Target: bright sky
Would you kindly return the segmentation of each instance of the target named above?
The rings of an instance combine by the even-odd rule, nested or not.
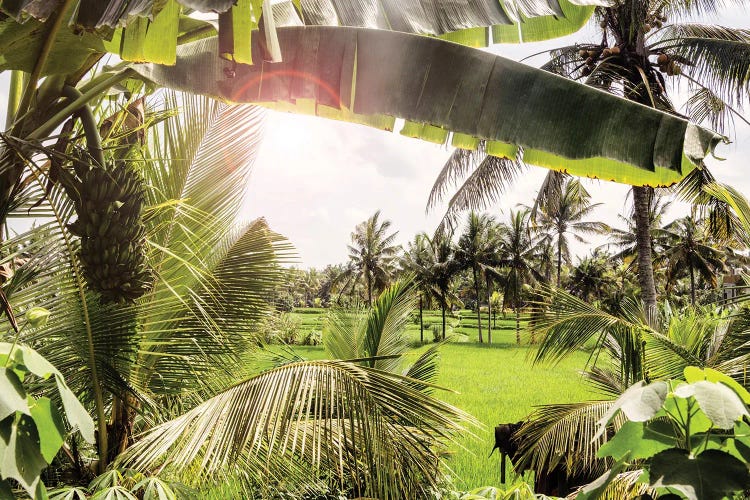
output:
[[[245,210],[247,217],[265,216],[273,229],[287,237],[297,248],[301,267],[321,267],[346,261],[350,234],[356,225],[381,208],[383,217],[391,220],[393,229],[399,231],[399,243],[406,244],[419,231],[432,232],[442,215],[441,209],[425,215],[427,197],[437,174],[452,151],[448,148],[357,125],[304,116],[269,112],[264,141],[255,166]],[[717,148],[717,155],[727,159],[723,161],[711,159],[709,165],[719,181],[729,183],[750,196],[750,127],[739,122],[733,144]],[[586,185],[596,201],[604,204],[595,211],[596,218],[620,227],[616,215],[629,212],[624,198],[629,187],[608,182],[587,180]],[[508,210],[520,203],[530,204],[547,170],[534,167],[515,184],[502,203],[489,211],[505,218]],[[551,42],[516,45],[499,45],[491,48],[492,52],[517,60],[548,49],[584,41],[599,42],[585,30],[581,33]],[[724,9],[718,17],[704,18],[702,22],[737,27],[750,27],[750,11],[741,7]],[[671,215],[676,218],[685,214],[685,206],[675,206]],[[578,255],[585,255],[591,247],[577,244],[574,249]],[[529,62],[538,66],[545,61],[542,56]],[[601,238],[590,240],[598,244],[605,242]]]

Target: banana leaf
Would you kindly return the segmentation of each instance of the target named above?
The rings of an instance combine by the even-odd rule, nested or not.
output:
[[[131,66],[139,75],[159,85],[206,95],[232,102],[257,103],[269,108],[335,118],[391,130],[397,117],[407,121],[404,134],[429,140],[450,140],[451,133],[459,134],[463,141],[474,137],[499,146],[490,150],[507,151],[506,144],[519,148],[526,162],[573,174],[635,185],[668,186],[680,180],[707,156],[723,137],[680,118],[618,97],[535,68],[476,49],[430,37],[379,30],[333,27],[287,27],[278,29],[283,63],[258,62],[252,65],[229,63],[217,57],[217,38],[207,38],[178,47],[176,65],[140,64]],[[263,61],[266,55],[259,37],[252,37],[252,60]],[[444,136],[435,129],[444,129]]]

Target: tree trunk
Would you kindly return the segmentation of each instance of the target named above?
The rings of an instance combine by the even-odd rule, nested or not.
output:
[[[562,235],[558,233],[557,250],[557,270],[556,285],[559,289],[560,286],[561,270],[561,241]]]
[[[690,261],[689,266],[690,277],[691,295],[691,304],[694,308],[695,304],[695,285],[694,268],[692,262],[693,261]]]
[[[369,273],[370,272],[366,272],[367,290],[368,306],[372,307],[372,279]]]
[[[633,186],[634,209],[636,226],[636,237],[638,260],[638,281],[641,289],[642,301],[647,313],[651,314],[656,307],[656,290],[654,276],[649,215],[649,200],[653,193],[653,188],[645,187],[639,187]]]
[[[420,332],[420,343],[424,343],[423,326],[423,298],[421,294],[420,293],[419,302],[419,310]]]
[[[515,280],[516,297],[515,298],[515,308],[516,330],[516,339],[517,345],[521,345],[520,332],[520,288],[518,279],[518,275],[516,275]]]
[[[441,305],[442,313],[442,340],[445,340],[446,336],[446,305],[444,300]]]
[[[476,268],[474,266],[473,271],[473,275],[475,287],[476,301],[476,307],[478,326],[478,338],[480,343],[483,343],[482,325],[481,321],[479,285]]]
[[[487,282],[487,291],[488,307],[487,328],[488,336],[487,334],[488,339],[488,343],[491,344],[492,342],[492,307],[491,302],[492,286],[491,281],[488,277]]]
[[[113,399],[111,423],[107,425],[108,435],[108,443],[107,462],[111,463],[133,443],[134,425],[137,412],[138,402],[132,395],[128,394],[124,398],[114,397]]]

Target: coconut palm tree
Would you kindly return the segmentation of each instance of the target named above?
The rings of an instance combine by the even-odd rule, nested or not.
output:
[[[424,343],[424,334],[423,311],[424,307],[429,307],[430,299],[432,298],[431,281],[432,278],[429,251],[429,239],[425,233],[418,233],[408,245],[401,259],[401,266],[404,271],[412,276],[419,295],[418,303],[419,311],[420,333],[420,343]]]
[[[427,451],[438,436],[416,430],[429,421],[446,438],[463,415],[442,402],[436,407],[413,376],[387,375],[339,361],[299,362],[258,375],[245,368],[244,356],[258,341],[253,327],[268,311],[267,297],[286,274],[276,263],[290,253],[290,246],[261,220],[242,223],[237,214],[259,142],[232,140],[249,135],[261,124],[262,112],[254,107],[230,107],[205,98],[162,95],[170,110],[179,105],[183,112],[152,126],[146,140],[149,147],[132,151],[132,163],[145,187],[143,219],[147,262],[154,276],[153,283],[140,297],[123,303],[108,301],[87,279],[86,267],[101,266],[102,262],[84,262],[71,222],[78,214],[74,198],[65,195],[59,184],[47,189],[41,178],[24,190],[24,204],[46,215],[52,221],[4,243],[2,251],[10,260],[26,254],[14,277],[2,286],[10,310],[21,311],[38,304],[53,312],[48,325],[19,335],[19,340],[34,346],[58,366],[68,382],[97,418],[99,467],[121,460],[145,468],[164,457],[165,446],[175,451],[175,473],[185,467],[192,482],[206,481],[222,471],[245,467],[247,481],[272,482],[281,477],[304,483],[319,480],[313,470],[339,471],[340,484],[362,493],[387,498],[415,495],[439,481],[435,453]],[[337,420],[306,405],[309,396],[335,405]],[[404,477],[372,481],[380,467],[403,471]],[[61,168],[73,175],[67,161],[76,161],[71,143]],[[248,414],[246,404],[269,411]],[[116,231],[129,231],[126,225],[111,225]],[[205,467],[197,468],[192,462],[203,459]],[[191,424],[201,420],[199,435]],[[307,445],[282,445],[285,440]],[[278,392],[282,386],[291,391],[285,395]],[[181,449],[182,438],[192,443]],[[273,430],[268,436],[257,429]],[[135,436],[149,429],[142,439]],[[366,450],[374,442],[379,448]]]
[[[432,239],[424,233],[423,237],[427,245],[428,250],[425,254],[425,266],[429,271],[429,283],[431,291],[441,308],[442,330],[442,340],[446,339],[446,311],[450,304],[460,302],[451,291],[451,285],[459,271],[460,267],[455,258],[455,250],[452,240],[452,232],[435,232]]]
[[[667,274],[672,280],[684,274],[686,268],[690,281],[690,290],[691,304],[695,306],[696,273],[713,287],[717,287],[717,276],[725,267],[723,260],[723,253],[712,245],[705,236],[702,224],[696,222],[693,218],[689,217],[678,219],[659,230],[660,245],[664,247],[656,261],[667,264]]]
[[[530,213],[528,209],[523,208],[516,211],[510,210],[508,223],[501,226],[498,231],[499,237],[500,258],[498,260],[499,265],[507,271],[504,277],[505,288],[503,292],[504,298],[504,307],[512,303],[515,312],[516,324],[516,342],[520,345],[520,312],[523,286],[538,281],[543,281],[544,277],[536,268],[534,264],[538,249],[538,241],[531,232],[530,225]]]
[[[400,251],[400,246],[394,245],[394,241],[397,236],[398,231],[388,234],[392,222],[388,220],[379,221],[380,211],[378,210],[369,218],[356,226],[354,232],[350,233],[352,244],[348,246],[349,254],[350,272],[355,283],[364,278],[367,296],[367,303],[371,306],[373,292],[383,290],[391,280],[395,271],[396,260]]]
[[[568,288],[572,294],[588,302],[601,300],[607,281],[610,277],[607,272],[611,269],[612,256],[604,252],[600,249],[596,249],[588,256],[581,259],[577,265],[572,268],[568,284]]]
[[[493,218],[485,214],[478,214],[474,212],[469,212],[464,229],[458,240],[455,251],[455,259],[461,269],[470,270],[472,274],[476,298],[476,306],[479,342],[483,343],[482,325],[480,307],[481,302],[480,285],[480,278],[489,272],[496,259],[497,249],[491,228],[494,223]]]
[[[607,231],[609,226],[601,222],[583,220],[597,207],[602,204],[591,204],[590,195],[577,179],[567,179],[562,187],[560,194],[540,203],[539,215],[536,222],[539,231],[554,241],[556,252],[556,284],[560,286],[562,262],[571,263],[568,239],[569,234],[579,242],[586,243],[577,233],[590,234],[595,234]]]

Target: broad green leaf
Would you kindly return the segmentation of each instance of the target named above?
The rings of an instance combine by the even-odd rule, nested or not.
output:
[[[121,486],[112,486],[98,492],[90,498],[93,500],[138,500],[136,496],[131,493],[125,488]]]
[[[29,410],[26,398],[26,393],[18,377],[14,371],[8,368],[3,368],[0,372],[0,421],[18,412],[29,415]]]
[[[666,413],[674,420],[684,426],[687,424],[686,416],[690,413],[689,430],[689,434],[695,434],[707,432],[712,428],[713,424],[711,420],[701,411],[695,400],[678,397],[671,393],[665,401],[663,408]]]
[[[46,325],[46,324],[51,313],[47,309],[40,307],[32,307],[26,311],[25,316],[30,325],[35,328],[40,327]]]
[[[218,43],[216,36],[179,46],[176,66],[148,64],[132,66],[140,75],[160,85],[235,102],[255,103],[275,109],[315,114],[357,122],[385,116],[438,128],[455,134],[522,147],[527,163],[588,176],[637,185],[666,186],[679,180],[697,165],[722,137],[677,117],[525,65],[478,50],[432,38],[388,31],[355,28],[287,27],[277,30],[284,62],[272,64],[237,65],[228,77],[225,62],[217,58]],[[257,36],[253,37],[253,61],[259,61],[262,51]]]
[[[66,417],[72,427],[77,427],[84,439],[90,444],[94,444],[95,440],[94,431],[95,426],[93,420],[73,392],[69,389],[61,375],[56,375],[55,379],[60,393]]]
[[[120,55],[124,60],[137,61],[150,61],[162,64],[174,64],[176,55],[177,38],[179,30],[179,16],[181,8],[176,0],[167,0],[162,10],[150,20],[144,17],[138,17],[132,20],[124,30]]]
[[[13,348],[13,357],[16,362],[26,367],[27,370],[37,376],[46,379],[51,375],[59,373],[56,368],[42,356],[30,347],[22,345],[15,345],[4,342],[0,344],[0,353],[9,353]]]
[[[607,457],[619,459],[627,456],[631,459],[639,459],[648,458],[662,451],[676,446],[676,439],[672,426],[667,422],[657,420],[649,423],[629,421],[625,423],[609,441],[602,445],[597,454],[600,458]]]
[[[50,500],[88,500],[88,492],[85,488],[79,487],[62,487],[64,488],[56,489],[50,492]]]
[[[14,500],[15,496],[10,485],[7,480],[0,479],[0,500]]]
[[[712,368],[700,368],[692,366],[689,366],[684,369],[685,380],[690,383],[702,380],[707,380],[711,382],[720,382],[732,388],[740,397],[746,405],[750,403],[750,393],[741,385],[736,381],[727,375]]]
[[[679,386],[673,393],[681,398],[694,397],[705,414],[713,423],[717,427],[723,429],[732,429],[736,421],[740,420],[744,416],[749,414],[740,396],[734,390],[724,384],[711,382],[705,380]]]
[[[531,18],[525,18],[513,25],[497,25],[492,27],[492,39],[494,43],[509,43],[530,42],[548,40],[574,33],[579,30],[587,23],[594,11],[594,6],[585,6],[575,5],[563,0],[559,2],[563,16],[543,16]]]
[[[17,481],[31,497],[35,496],[41,472],[47,465],[40,451],[38,434],[32,418],[21,414],[9,427],[0,427],[0,473],[4,479],[12,478]]]
[[[65,429],[60,416],[56,408],[52,404],[50,398],[42,397],[30,405],[31,416],[33,419],[39,435],[41,453],[47,463],[51,463],[62,445],[64,441]]]
[[[620,409],[630,421],[644,422],[652,418],[661,408],[666,398],[668,389],[666,382],[654,382],[647,385],[643,380],[628,388],[612,405],[608,411],[597,423],[599,427],[597,437],[601,435],[609,422]]]
[[[156,477],[149,477],[139,482],[133,487],[132,491],[136,492],[143,490],[142,496],[143,500],[176,500],[176,494],[168,484]]]
[[[750,476],[746,465],[736,458],[725,452],[717,450],[708,450],[691,459],[687,452],[682,450],[670,449],[655,455],[650,462],[650,485],[658,488],[665,487],[674,488],[682,493],[690,500],[720,500],[730,493],[741,491],[747,486]]]
[[[750,463],[750,425],[743,421],[736,423],[734,429],[734,437],[727,439],[725,445],[726,451],[745,463]]]

